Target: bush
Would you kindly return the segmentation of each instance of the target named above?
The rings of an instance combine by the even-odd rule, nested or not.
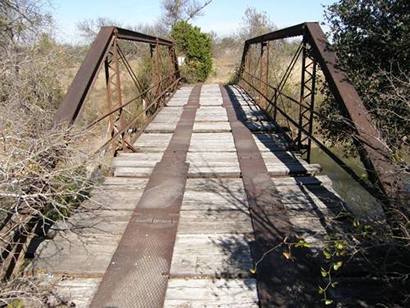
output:
[[[404,152],[408,145],[408,140],[410,109],[408,102],[408,96],[410,92],[410,44],[410,2],[405,0],[388,0],[384,1],[362,0],[342,0],[327,7],[326,18],[329,24],[334,47],[340,59],[339,65],[346,71],[370,113],[375,124],[382,133],[382,137],[391,148],[393,152]],[[325,129],[323,132],[327,138],[336,143],[349,140],[350,134],[342,135],[344,131],[350,131],[343,122],[339,120],[340,125],[335,125],[331,123],[322,123]],[[328,104],[323,104],[322,112],[332,119],[342,119],[344,115],[343,111],[333,101]]]
[[[181,72],[188,82],[201,82],[206,80],[212,69],[212,52],[211,39],[209,35],[201,32],[200,28],[192,25],[185,21],[178,21],[173,27],[171,31],[171,36],[175,41],[176,44],[177,54],[185,56],[185,64],[181,67]]]

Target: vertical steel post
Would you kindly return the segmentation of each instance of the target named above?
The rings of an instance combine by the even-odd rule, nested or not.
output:
[[[115,75],[116,78],[115,83],[117,99],[117,105],[118,107],[123,105],[122,96],[121,84],[120,67],[119,65],[120,59],[118,51],[118,40],[115,36],[114,40],[113,53]],[[123,111],[121,107],[118,114],[119,130],[121,130],[124,126],[124,125]]]
[[[104,62],[105,77],[106,83],[106,96],[108,111],[110,111],[113,109],[112,102],[111,84],[110,77],[110,58],[107,56]],[[107,136],[111,137],[113,133],[114,125],[114,116],[115,115],[111,114],[108,119]]]
[[[110,111],[115,108],[123,106],[122,99],[120,69],[119,65],[120,57],[118,51],[117,38],[115,34],[114,35],[110,49],[104,62],[105,69],[106,87],[106,94],[107,104]],[[118,112],[115,114],[110,115],[108,129],[108,134],[112,136],[118,131],[119,131],[124,127],[123,110],[120,108]],[[117,144],[113,144],[114,152],[118,151],[123,149],[123,142],[124,134],[122,134]]]
[[[171,46],[169,47],[168,48],[168,64],[169,62],[168,71],[168,77],[171,77],[168,82],[167,85],[172,84],[176,79],[176,71],[174,55],[173,47]]]
[[[248,82],[252,84],[252,78],[250,74],[251,64],[251,53],[249,47],[246,52],[245,65],[245,73],[246,71],[245,77],[246,75],[246,80],[248,80]],[[248,83],[245,89],[248,91],[252,88],[250,86]]]
[[[298,150],[301,150],[301,146],[302,132],[301,127],[302,129],[302,119],[303,109],[302,105],[304,102],[304,95],[305,89],[304,84],[305,86],[305,76],[306,56],[306,42],[305,38],[303,38],[302,47],[302,55],[301,74],[300,93],[299,104],[300,102],[299,109],[298,132],[296,141],[296,145]]]
[[[302,63],[301,82],[300,103],[299,110],[298,133],[296,143],[297,148],[309,163],[310,162],[311,152],[311,136],[313,132],[313,116],[315,95],[316,73],[316,62],[311,55],[310,47],[304,39],[302,47]]]
[[[312,136],[313,132],[313,121],[315,96],[316,86],[316,73],[317,65],[316,61],[312,58],[311,57],[312,65],[312,72],[311,93],[310,98],[309,113],[309,117],[308,130],[309,136]],[[311,145],[312,141],[311,138],[308,138],[307,143],[308,143],[307,156],[306,160],[310,163],[311,153]]]
[[[249,46],[246,44],[245,43],[242,55],[241,62],[239,69],[239,70],[237,73],[237,81],[242,88],[246,89],[246,82],[243,81],[244,77],[244,73],[247,69],[247,63]]]
[[[152,92],[153,94],[151,98],[152,101],[156,99],[161,91],[160,78],[161,78],[159,58],[159,46],[160,45],[156,44],[154,45],[150,45],[151,54],[152,68],[152,82],[155,87],[154,87]],[[159,105],[152,107],[156,109]]]
[[[162,69],[163,71],[163,65],[160,46],[157,42],[156,49],[156,54],[157,70],[156,75],[157,73],[158,83],[158,90],[157,95],[159,96],[166,87],[163,82],[163,74]],[[157,102],[157,108],[159,108],[163,101],[163,95]]]
[[[268,97],[268,79],[269,57],[269,43],[267,42],[263,42],[261,43],[260,66],[260,77],[259,75],[260,83],[260,98],[259,103],[263,108],[267,108],[268,102],[266,98]]]

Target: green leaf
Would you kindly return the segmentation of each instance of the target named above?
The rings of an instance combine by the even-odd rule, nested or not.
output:
[[[343,264],[343,261],[339,261],[333,264],[333,268],[336,272]]]
[[[320,294],[324,294],[325,290],[320,286],[319,285],[318,292]]]
[[[324,269],[321,267],[321,273],[322,277],[326,277],[328,274],[328,272]]]
[[[335,244],[336,249],[341,250],[343,250],[345,247],[344,243],[340,241],[336,242],[336,246]]]
[[[24,304],[22,300],[18,299],[14,299],[14,300],[10,302],[7,306],[7,308],[24,308]]]
[[[331,257],[331,253],[329,251],[325,250],[323,250],[323,253],[326,259],[330,259]]]
[[[300,239],[295,245],[295,247],[305,248],[309,248],[312,246],[303,239]]]
[[[326,300],[325,301],[325,305],[331,305],[333,302],[333,300],[328,299]]]

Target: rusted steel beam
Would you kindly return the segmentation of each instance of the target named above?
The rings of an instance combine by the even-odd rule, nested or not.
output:
[[[402,190],[402,183],[401,179],[397,178],[395,166],[391,162],[391,155],[390,151],[381,138],[381,134],[372,123],[368,112],[357,92],[349,80],[345,72],[338,68],[338,61],[336,53],[329,48],[329,44],[324,33],[317,22],[308,22],[262,35],[245,41],[244,48],[244,54],[242,58],[241,68],[245,67],[245,53],[250,47],[253,44],[296,36],[303,36],[307,43],[311,45],[313,58],[320,66],[325,76],[331,91],[337,101],[345,110],[347,115],[350,119],[352,125],[357,132],[356,141],[361,159],[365,166],[369,175],[370,180],[378,186],[384,194],[393,198],[397,190]]]
[[[103,27],[98,34],[90,48],[81,66],[73,80],[63,101],[56,113],[54,117],[54,123],[59,124],[63,122],[73,123],[77,117],[80,111],[89,89],[90,89],[96,77],[101,65],[105,58],[113,36],[114,27]]]
[[[270,41],[278,39],[282,39],[297,36],[304,35],[305,23],[302,23],[297,25],[286,28],[276,31],[272,32],[253,38],[249,39],[245,41],[245,45],[247,45],[264,42],[265,41]]]
[[[303,157],[310,163],[311,145],[311,138],[309,138],[313,133],[313,120],[315,96],[316,76],[316,62],[310,55],[310,46],[304,40],[303,43],[301,82],[301,86],[299,110],[299,125],[296,145]],[[306,134],[300,129],[303,128],[309,132]]]
[[[87,125],[86,129],[88,129],[90,128],[104,119],[108,117],[118,111],[118,110],[127,106],[138,99],[142,97],[155,87],[158,85],[152,85],[152,86],[139,93],[137,96],[122,104],[122,106],[118,106],[95,120],[89,124]],[[177,78],[172,85],[176,85],[180,80],[182,78]],[[171,77],[171,76],[166,77],[166,79],[172,78]],[[173,88],[172,92],[174,90]],[[171,88],[173,87],[168,87]]]
[[[395,169],[391,162],[391,153],[381,138],[381,134],[371,122],[371,118],[367,110],[358,94],[345,72],[338,68],[338,61],[336,53],[329,48],[330,46],[323,32],[318,23],[305,23],[306,35],[312,47],[314,56],[320,65],[334,97],[346,111],[352,122],[358,134],[360,145],[364,147],[360,152],[361,158],[366,167],[373,182],[377,183],[384,192],[389,195],[393,194],[398,185],[396,177]]]
[[[132,127],[132,126],[138,119],[140,117],[146,114],[147,110],[148,110],[157,103],[158,100],[168,93],[169,90],[174,88],[179,82],[182,79],[180,78],[176,80],[175,79],[174,83],[169,86],[165,90],[160,93],[160,95],[147,105],[145,109],[141,111],[135,116],[133,120],[126,125],[119,131],[114,134],[113,135],[110,139],[103,144],[97,151],[98,152],[103,149],[119,136],[121,134],[125,133],[128,129]],[[100,118],[98,121],[102,120]]]
[[[283,116],[294,126],[299,129],[304,133],[309,136],[310,139],[324,152],[336,163],[347,173],[359,184],[365,188],[370,194],[374,194],[379,197],[378,191],[376,191],[374,187],[369,185],[368,183],[355,173],[353,169],[350,167],[324,144],[317,138],[312,135],[309,135],[309,131],[302,127],[299,127],[299,123],[291,117],[283,110],[279,107],[277,107],[277,111]],[[267,110],[263,110],[268,118],[275,122],[273,118]],[[250,82],[244,78],[241,79],[248,84],[248,86],[252,87]],[[251,97],[250,93],[243,88],[242,88],[249,97]],[[274,101],[269,101],[271,105]],[[267,96],[266,98],[268,100],[270,99]]]
[[[179,78],[180,76],[179,74],[178,63],[174,46],[170,46],[169,48],[168,46],[168,51],[170,63],[170,75],[171,73],[174,79],[172,81]]]
[[[118,38],[120,39],[139,42],[149,43],[153,44],[157,44],[165,46],[173,46],[173,41],[153,36],[133,31],[121,28],[115,27],[117,34]]]
[[[128,40],[132,41],[148,43],[153,43],[166,46],[172,46],[173,42],[171,41],[132,31],[115,27],[102,27],[96,38],[92,44],[70,87],[64,99],[54,117],[54,124],[57,125],[66,122],[73,124],[79,114],[87,95],[93,84],[109,50],[114,34],[116,34],[118,39]]]
[[[269,43],[267,42],[263,42],[261,43],[260,64],[260,84],[259,84],[261,92],[262,92],[263,96],[260,96],[260,104],[265,107],[266,107],[268,103],[264,98],[264,96],[268,96],[268,89],[267,85],[268,81],[269,57]]]

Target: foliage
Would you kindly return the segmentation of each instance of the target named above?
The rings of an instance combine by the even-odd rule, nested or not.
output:
[[[179,21],[188,21],[193,19],[198,16],[201,16],[205,7],[212,3],[213,0],[206,0],[202,2],[199,2],[195,0],[162,0],[162,10],[163,12],[162,21],[167,27],[171,28]]]
[[[43,1],[19,0],[9,0],[0,2],[0,77],[2,81],[0,85],[0,229],[1,236],[0,252],[0,276],[1,280],[0,305],[9,304],[13,307],[21,307],[21,299],[34,299],[40,301],[45,298],[38,298],[37,288],[25,278],[19,278],[20,271],[25,265],[25,253],[29,243],[35,237],[44,237],[48,227],[58,220],[65,220],[86,199],[93,184],[89,179],[87,168],[88,156],[78,147],[84,135],[62,127],[52,128],[52,118],[61,100],[64,89],[62,79],[70,61],[63,48],[54,41],[50,33],[51,20],[49,15],[43,11]]]
[[[357,294],[365,300],[377,301],[380,306],[389,305],[400,307],[409,300],[408,275],[408,261],[410,254],[409,245],[409,238],[405,239],[396,238],[390,231],[386,230],[383,222],[376,220],[363,220],[353,217],[349,212],[341,212],[336,220],[326,238],[325,244],[321,251],[323,259],[320,271],[322,282],[318,287],[318,293],[322,296],[323,302],[329,304],[340,301],[348,300],[337,295],[339,291],[343,294],[343,288],[351,288],[355,286],[346,286],[346,278],[354,277],[361,280],[370,282],[372,286],[382,289],[384,294],[380,294],[375,298],[367,298],[369,294]]]
[[[35,35],[50,29],[51,21],[51,16],[46,12],[42,8],[46,2],[46,0],[33,1],[25,0],[2,0],[0,3],[0,47],[5,51],[5,46],[13,45],[15,48],[17,43],[32,41]]]
[[[278,28],[274,24],[269,18],[266,12],[263,11],[261,12],[254,8],[247,8],[242,19],[242,26],[239,32],[239,37],[242,42],[250,38],[264,34],[270,32],[274,31]]]
[[[178,54],[185,55],[185,63],[181,69],[181,71],[189,82],[205,81],[212,69],[212,51],[211,40],[208,34],[201,32],[200,28],[192,25],[185,21],[178,21],[171,30],[171,35],[175,42]]]
[[[401,155],[408,150],[408,133],[410,129],[410,106],[409,102],[410,88],[410,31],[410,2],[401,0],[374,1],[370,0],[341,0],[327,7],[326,15],[334,48],[338,55],[340,68],[345,70],[358,92],[369,112],[374,123],[381,133],[381,137],[393,151],[392,162],[402,164],[405,170],[406,163]],[[320,287],[319,291],[327,300],[329,292],[334,288],[336,270],[332,265],[340,261],[342,266],[336,268],[344,273],[344,267],[350,263],[361,264],[362,276],[372,277],[372,281],[385,285],[391,298],[386,302],[390,305],[393,300],[402,304],[409,298],[407,281],[409,248],[409,219],[406,200],[391,200],[388,206],[384,207],[387,223],[368,223],[352,219],[352,230],[338,233],[331,237],[323,251],[328,264],[322,268],[322,275],[326,283]],[[357,155],[353,142],[355,131],[346,114],[331,96],[328,89],[324,89],[325,101],[321,104],[319,112],[325,116],[318,119],[321,127],[320,131],[324,138],[334,144],[343,144],[348,155]],[[342,240],[344,244],[342,253],[336,249],[335,243]],[[405,172],[396,175],[405,178]]]
[[[326,15],[335,49],[338,54],[341,68],[345,69],[371,115],[375,124],[382,133],[383,138],[391,148],[394,153],[408,147],[408,133],[410,129],[410,106],[409,102],[410,88],[410,2],[405,0],[388,0],[384,1],[362,0],[341,0],[336,3],[327,7]],[[323,104],[321,112],[329,117],[329,120],[322,120],[323,132],[326,138],[334,143],[343,142],[348,142],[351,130],[348,121],[344,119],[345,114],[329,96],[327,102]],[[342,134],[343,130],[347,131],[347,134]]]

